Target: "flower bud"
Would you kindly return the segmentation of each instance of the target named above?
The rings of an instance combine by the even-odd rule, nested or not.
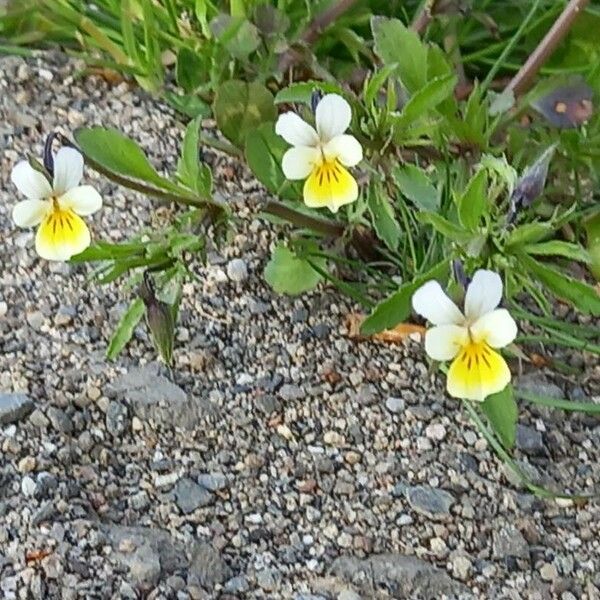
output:
[[[155,348],[167,366],[172,366],[173,354],[174,332],[174,322],[172,313],[169,305],[159,300],[156,296],[153,284],[146,272],[143,281],[139,289],[139,294],[145,304],[146,310],[146,321],[152,337]]]

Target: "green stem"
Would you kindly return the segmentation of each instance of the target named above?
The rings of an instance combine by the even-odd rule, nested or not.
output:
[[[333,237],[341,237],[345,231],[345,226],[341,223],[307,215],[275,200],[269,200],[262,209],[263,212],[279,217],[289,222],[298,227],[305,227],[325,235]]]
[[[505,60],[525,32],[530,22],[533,18],[541,3],[541,0],[535,0],[529,12],[515,34],[506,46],[498,58],[481,85],[482,91],[487,90]]]
[[[592,402],[583,402],[571,401],[564,399],[558,399],[545,396],[540,396],[524,390],[515,389],[514,392],[517,397],[528,402],[566,411],[581,412],[588,414],[600,414],[600,405]]]

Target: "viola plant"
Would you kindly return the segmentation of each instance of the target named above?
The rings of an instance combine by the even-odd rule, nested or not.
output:
[[[598,43],[580,31],[595,31],[600,22],[593,9],[581,10],[579,34],[564,38],[570,27],[552,29],[552,49],[560,42],[564,51],[550,57],[549,72],[559,76],[539,76],[527,60],[542,26],[557,19],[562,8],[555,3],[510,1],[511,12],[496,2],[474,14],[448,11],[448,3],[406,2],[404,10],[415,17],[408,24],[391,16],[393,4],[339,2],[321,15],[311,12],[320,3],[164,2],[118,3],[101,0],[86,9],[83,21],[72,0],[38,11],[39,0],[29,0],[0,22],[0,32],[13,26],[14,44],[38,32],[39,18],[44,18],[46,39],[93,48],[84,59],[128,76],[174,105],[185,117],[211,116],[219,129],[201,129],[199,117],[188,124],[176,173],[160,175],[136,143],[115,131],[96,127],[79,130],[65,143],[74,145],[91,167],[120,185],[179,208],[161,230],[142,229],[125,243],[90,242],[89,230],[81,218],[101,205],[78,187],[80,172],[64,175],[67,157],[73,166],[78,152],[68,147],[57,152],[53,183],[49,169],[19,165],[12,178],[29,199],[14,209],[14,220],[21,226],[39,226],[36,247],[44,258],[94,263],[96,279],[105,284],[123,277],[126,290],[137,290],[108,347],[111,359],[124,347],[144,313],[161,356],[169,365],[174,361],[173,334],[182,282],[194,280],[194,261],[203,259],[208,239],[217,244],[227,229],[231,210],[213,191],[211,170],[201,159],[201,146],[242,159],[267,192],[259,197],[259,216],[286,226],[265,268],[265,279],[278,293],[299,294],[328,283],[347,295],[367,313],[360,330],[365,337],[395,327],[419,315],[431,323],[425,337],[425,352],[447,372],[447,392],[462,403],[489,443],[534,492],[544,494],[510,461],[518,413],[515,398],[566,410],[599,413],[598,405],[543,398],[513,386],[508,360],[516,357],[527,369],[540,354],[549,366],[572,377],[575,368],[560,358],[561,348],[600,355],[600,329],[578,322],[600,317],[600,212],[596,198],[600,169],[600,120],[592,102],[600,92]],[[503,40],[480,49],[482,19],[497,26]],[[450,266],[460,263],[473,278],[466,290]],[[577,82],[564,78],[579,56]],[[536,56],[551,56],[544,37]],[[464,294],[464,311],[451,300]],[[559,303],[567,313],[559,319],[554,314]],[[523,67],[515,74],[512,67],[522,59]]]
[[[315,111],[316,130],[294,112],[287,112],[279,116],[275,126],[275,132],[293,146],[283,154],[282,169],[284,174],[289,180],[306,179],[303,190],[303,201],[309,208],[327,208],[335,214],[341,206],[356,201],[358,197],[358,184],[345,167],[355,167],[362,160],[363,154],[361,145],[356,138],[345,133],[349,126],[352,118],[351,108],[347,101],[338,94],[327,94],[317,102]]]
[[[79,185],[83,175],[83,156],[73,148],[64,147],[60,149],[50,162],[48,171],[37,162],[20,161],[12,170],[11,178],[15,186],[28,198],[15,205],[12,213],[13,219],[17,226],[26,228],[39,226],[35,237],[35,247],[38,254],[44,259],[56,261],[64,261],[83,251],[90,245],[91,239],[90,231],[82,217],[92,215],[102,207],[102,197],[91,185]]]
[[[464,314],[444,292],[437,281],[429,281],[416,291],[412,299],[413,309],[434,325],[425,334],[425,349],[430,358],[436,361],[452,361],[447,374],[447,391],[452,397],[483,402],[488,396],[502,391],[510,382],[511,374],[505,359],[496,351],[513,343],[517,333],[517,324],[505,308],[497,308],[501,300],[503,287],[500,276],[492,271],[478,270],[466,290]]]

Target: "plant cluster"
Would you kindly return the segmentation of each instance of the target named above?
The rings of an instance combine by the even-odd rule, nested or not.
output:
[[[326,280],[370,312],[360,327],[364,336],[393,328],[416,313],[432,323],[424,338],[427,354],[447,373],[447,392],[460,400],[495,450],[536,493],[554,495],[530,482],[506,452],[514,445],[517,412],[516,397],[566,410],[600,412],[598,405],[542,398],[512,387],[510,369],[499,348],[511,359],[528,360],[527,347],[566,347],[600,355],[600,330],[576,322],[600,317],[600,211],[596,194],[600,153],[600,120],[592,104],[600,89],[598,50],[590,31],[600,22],[598,8],[573,0],[565,7],[540,0],[515,3],[512,13],[490,1],[465,13],[446,2],[339,2],[142,0],[81,2],[73,0],[28,0],[0,17],[0,34],[6,37],[5,49],[24,52],[23,46],[59,44],[97,68],[112,69],[158,94],[189,119],[176,172],[168,177],[156,172],[138,145],[115,130],[83,127],[66,140],[53,161],[51,136],[43,164],[32,161],[15,166],[13,180],[28,199],[14,208],[17,226],[40,225],[35,242],[43,258],[97,263],[94,275],[103,284],[126,275],[129,287],[140,290],[122,319],[109,346],[109,357],[116,357],[145,313],[162,359],[171,364],[175,323],[182,283],[195,275],[189,268],[189,257],[203,257],[208,235],[222,239],[231,217],[229,207],[213,195],[211,169],[200,160],[199,147],[207,144],[244,161],[272,196],[262,207],[262,215],[273,222],[289,224],[265,268],[265,278],[277,293],[300,294]],[[89,242],[89,233],[81,218],[101,206],[90,186],[76,187],[81,176],[81,155],[90,166],[123,186],[184,207],[167,230],[138,232],[126,243]],[[201,118],[213,116],[220,136],[211,136],[201,129]],[[552,315],[557,302],[570,306],[569,323]]]

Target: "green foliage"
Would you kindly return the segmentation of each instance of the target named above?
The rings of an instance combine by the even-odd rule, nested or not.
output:
[[[393,175],[396,183],[402,194],[407,198],[414,203],[417,208],[427,211],[431,211],[435,212],[439,211],[441,198],[439,193],[424,169],[412,164],[407,164],[394,168]]]
[[[487,397],[481,406],[483,412],[486,416],[490,425],[497,435],[506,449],[512,449],[515,443],[516,435],[516,428],[518,416],[518,410],[512,387],[509,383],[502,391]]]
[[[321,274],[314,269],[310,262],[303,258],[298,256],[286,246],[279,244],[274,249],[270,259],[265,269],[265,279],[276,292],[292,295],[297,295],[315,288],[322,279]],[[317,263],[324,269],[325,263],[323,259],[317,259]]]
[[[242,81],[231,80],[223,84],[217,91],[213,107],[216,120],[220,130],[232,143],[240,148],[244,147],[246,136],[263,123],[275,120],[277,114],[272,95],[266,87],[259,83],[246,83]]]
[[[112,360],[116,358],[124,348],[130,340],[134,332],[135,328],[144,315],[145,311],[145,307],[143,302],[140,298],[136,298],[130,304],[128,308],[123,314],[111,338],[107,351],[107,357]]]

